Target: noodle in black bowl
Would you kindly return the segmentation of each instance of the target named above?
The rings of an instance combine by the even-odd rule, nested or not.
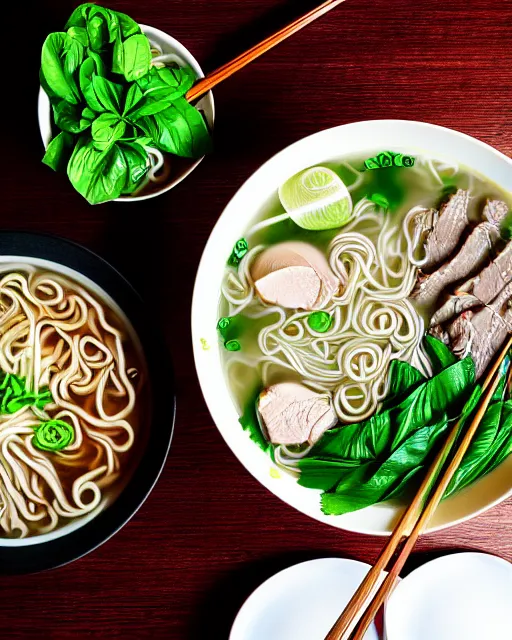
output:
[[[4,573],[26,573],[52,568],[79,558],[107,540],[131,518],[151,491],[164,465],[171,442],[175,409],[171,363],[162,355],[166,349],[150,325],[141,300],[129,283],[108,263],[79,245],[54,237],[28,233],[0,232],[0,449],[0,571]]]
[[[192,307],[192,328],[196,366],[205,399],[218,429],[241,462],[266,488],[303,513],[336,527],[374,535],[389,534],[450,427],[478,395],[478,384],[512,325],[512,161],[488,145],[452,130],[420,122],[384,120],[348,124],[304,138],[270,159],[239,190],[220,217],[205,249],[198,271]],[[464,521],[512,495],[512,393],[510,357],[505,363],[501,385],[469,450],[430,524],[430,532]]]

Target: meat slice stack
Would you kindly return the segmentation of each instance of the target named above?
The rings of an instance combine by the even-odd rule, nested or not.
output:
[[[501,200],[489,200],[483,211],[483,221],[473,228],[459,250],[453,253],[455,246],[462,236],[461,225],[465,216],[465,226],[470,225],[467,217],[468,193],[459,190],[441,212],[440,216],[425,245],[428,267],[432,268],[447,260],[430,274],[420,274],[413,296],[419,305],[430,309],[438,303],[451,285],[462,282],[432,316],[430,333],[444,341],[458,357],[464,357],[470,352],[475,362],[477,378],[484,373],[492,358],[512,329],[512,311],[509,307],[512,296],[512,240],[499,252],[504,243],[499,231],[510,207]],[[444,232],[454,231],[454,237],[444,240]],[[441,230],[444,215],[445,221]],[[447,254],[447,246],[451,247]]]

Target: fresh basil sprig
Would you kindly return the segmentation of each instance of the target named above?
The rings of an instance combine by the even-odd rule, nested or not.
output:
[[[50,99],[56,132],[46,151],[43,162],[55,170],[67,169],[68,177],[75,188],[92,204],[104,202],[135,191],[140,185],[150,166],[147,147],[155,147],[161,151],[188,158],[199,158],[211,149],[210,135],[202,114],[187,102],[184,96],[195,82],[195,73],[189,68],[151,67],[150,43],[136,22],[124,14],[89,3],[78,6],[66,24],[67,31],[50,34],[43,45],[40,76],[42,85]]]

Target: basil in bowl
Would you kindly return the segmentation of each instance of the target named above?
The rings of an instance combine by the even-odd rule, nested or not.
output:
[[[50,34],[43,45],[38,106],[39,125],[46,152],[43,162],[55,170],[66,171],[73,186],[92,204],[110,201],[135,201],[154,197],[168,191],[191,173],[211,147],[211,133],[214,121],[214,105],[212,93],[207,94],[196,105],[190,105],[184,96],[196,80],[204,75],[197,61],[183,45],[162,31],[137,23],[124,14],[90,4],[83,4],[75,10],[66,25],[66,31]]]

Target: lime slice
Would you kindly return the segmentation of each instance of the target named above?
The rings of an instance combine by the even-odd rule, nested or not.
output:
[[[282,205],[294,222],[299,226],[308,230],[320,230],[331,229],[343,226],[349,221],[352,211],[352,201],[349,193],[345,185],[336,173],[325,167],[313,167],[297,174],[287,180],[279,189],[279,197]]]

